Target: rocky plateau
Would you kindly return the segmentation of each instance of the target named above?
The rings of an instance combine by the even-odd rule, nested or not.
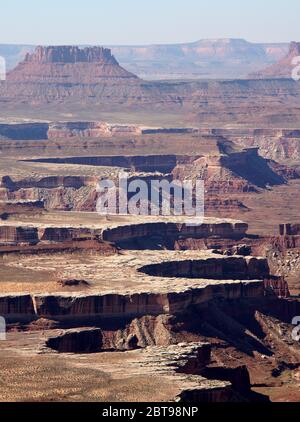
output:
[[[300,220],[299,83],[287,77],[288,63],[298,44],[293,44],[287,58],[288,45],[254,45],[241,40],[212,40],[183,46],[111,49],[102,47],[51,46],[12,51],[21,61],[0,84],[0,313],[6,323],[6,341],[0,341],[1,376],[0,401],[179,402],[254,402],[299,401],[300,349],[293,322],[300,311]],[[117,183],[121,174],[129,183],[141,181],[149,188],[152,182],[204,181],[204,217],[197,220],[187,215],[164,214],[160,203],[158,215],[141,215],[141,202],[133,213],[120,212],[120,200],[107,215],[99,215],[96,204],[101,197],[97,184],[107,179]],[[142,69],[152,71],[148,60],[156,60],[162,49],[170,64],[178,57],[191,62],[203,58],[202,73],[216,56],[222,57],[220,68],[233,74],[233,62],[244,71],[247,63],[238,59],[243,54],[253,61],[248,73],[272,64],[272,72],[262,76],[240,79],[146,81],[133,70],[139,57]],[[131,67],[122,67],[132,53]],[[170,190],[170,205],[174,205],[176,197]],[[150,211],[151,199],[148,194],[145,208]],[[277,59],[284,74],[277,76]],[[183,69],[180,59],[173,75]],[[127,192],[126,200],[131,201],[133,192]]]

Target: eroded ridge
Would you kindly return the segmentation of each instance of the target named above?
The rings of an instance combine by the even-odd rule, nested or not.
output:
[[[11,367],[20,385],[25,381],[24,366],[30,367],[35,374],[31,381],[40,383],[36,393],[39,397],[61,398],[52,385],[59,370],[65,384],[64,400],[72,400],[79,383],[85,383],[87,370],[93,382],[80,399],[92,400],[106,397],[110,394],[127,400],[228,401],[265,401],[270,390],[256,388],[260,372],[271,384],[275,372],[279,382],[286,372],[296,373],[299,360],[299,345],[287,339],[292,327],[289,322],[300,305],[296,300],[280,298],[287,296],[286,283],[282,277],[273,275],[266,258],[250,255],[264,248],[271,239],[247,236],[247,224],[234,220],[205,219],[201,225],[192,227],[179,217],[138,219],[139,217],[113,217],[91,221],[83,227],[80,215],[68,214],[69,224],[58,222],[59,214],[38,213],[31,217],[14,216],[16,223],[8,225],[4,220],[0,226],[2,239],[0,314],[5,317],[9,328],[8,341],[0,344],[0,353],[4,358],[4,378],[7,368]],[[36,367],[50,368],[50,390],[46,395]],[[281,227],[279,239],[291,237],[297,238],[298,225]],[[30,394],[21,393],[16,385],[4,396],[12,400],[14,394],[30,399]],[[137,388],[134,400],[128,388],[131,383],[148,385],[146,398],[144,388]],[[154,373],[159,377],[162,390],[158,393],[151,380]],[[110,379],[110,387],[99,381],[99,372],[106,379]],[[280,332],[286,332],[285,337],[281,339]],[[124,384],[128,393],[121,392]]]

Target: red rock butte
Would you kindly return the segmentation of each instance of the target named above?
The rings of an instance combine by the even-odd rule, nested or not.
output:
[[[78,83],[89,84],[97,83],[103,79],[138,79],[135,75],[122,68],[112,54],[110,49],[99,47],[92,47],[80,48],[76,46],[50,46],[46,47],[38,46],[32,54],[28,53],[23,61],[13,70],[9,73],[7,78],[9,82],[53,83],[70,83],[74,84]]]

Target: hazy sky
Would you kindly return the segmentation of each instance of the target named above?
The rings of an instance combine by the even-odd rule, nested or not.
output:
[[[0,15],[0,43],[65,44],[133,44],[170,43],[194,41],[204,38],[244,38],[250,41],[259,42],[300,41],[300,29],[299,25],[300,7],[300,0],[20,0],[2,0]]]

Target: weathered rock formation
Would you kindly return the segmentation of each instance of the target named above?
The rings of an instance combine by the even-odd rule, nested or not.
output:
[[[103,136],[126,135],[142,135],[143,131],[141,127],[132,125],[110,124],[103,122],[65,122],[61,123],[56,123],[50,124],[47,133],[47,139],[57,139],[62,138],[66,139],[75,137],[78,138],[95,138]]]
[[[265,69],[258,72],[249,75],[258,78],[292,78],[292,73],[296,66],[300,64],[300,60],[293,62],[294,59],[300,56],[300,42],[292,42],[290,45],[289,50],[286,56],[281,59],[276,63],[270,66]],[[300,78],[300,71],[298,71],[298,74]]]
[[[0,183],[0,187],[6,189],[10,191],[17,191],[23,189],[37,188],[44,189],[42,188],[50,189],[54,189],[60,187],[67,188],[71,188],[78,189],[94,182],[94,179],[89,179],[84,177],[68,176],[52,176],[41,178],[29,178],[21,179],[16,181],[12,180],[9,176],[4,176]]]
[[[279,162],[293,162],[295,163],[300,162],[300,144],[299,140],[300,136],[300,131],[297,129],[278,129],[262,128],[252,129],[246,128],[238,129],[233,128],[229,129],[215,129],[201,130],[202,135],[218,136],[231,141],[245,148],[250,148],[255,147],[259,148],[259,154],[263,157]]]
[[[220,237],[236,239],[242,238],[246,233],[248,228],[247,224],[240,222],[229,223],[229,222],[211,223],[205,221],[202,225],[190,226],[186,224],[166,223],[154,223],[130,225],[122,225],[114,228],[110,228],[103,230],[102,238],[104,241],[115,242],[120,242],[123,240],[133,239],[139,237],[146,237],[158,235],[164,238],[172,239],[185,238],[201,238]]]
[[[265,295],[263,282],[255,281],[248,281],[239,283],[222,283],[193,291],[189,288],[180,292],[171,292],[167,294],[153,293],[145,293],[129,295],[114,294],[108,295],[84,295],[80,294],[66,295],[18,295],[12,296],[0,295],[0,311],[7,321],[14,322],[26,322],[33,321],[39,318],[53,319],[57,321],[67,322],[84,321],[96,321],[103,318],[132,318],[145,315],[155,315],[184,313],[191,307],[209,302],[217,298],[227,300],[237,300],[243,298],[261,298]]]
[[[122,369],[120,373],[124,377],[124,358],[127,366],[126,384],[132,372],[135,378],[142,373],[144,378],[156,376],[172,383],[172,392],[168,386],[168,393],[180,401],[220,402],[225,401],[259,401],[268,399],[252,391],[252,383],[259,384],[261,376],[266,384],[275,382],[275,377],[280,378],[284,371],[297,369],[300,355],[299,345],[290,338],[291,318],[299,313],[299,301],[288,297],[288,287],[284,278],[272,276],[266,259],[246,255],[265,243],[298,236],[300,229],[298,225],[281,225],[278,239],[263,239],[253,236],[246,237],[247,225],[241,222],[211,219],[196,227],[190,227],[177,221],[133,224],[108,220],[97,228],[40,226],[35,231],[41,243],[50,244],[53,248],[66,241],[104,240],[124,241],[140,237],[163,236],[185,242],[207,243],[206,247],[215,242],[228,248],[222,256],[222,246],[216,253],[200,251],[142,251],[138,254],[128,251],[105,257],[95,254],[64,257],[56,253],[35,255],[31,252],[16,257],[9,255],[2,256],[4,268],[23,268],[35,280],[26,285],[29,293],[9,293],[0,295],[0,315],[5,316],[9,329],[15,331],[8,334],[8,341],[0,345],[0,356],[2,363],[2,374],[15,365],[22,365],[21,358],[39,356],[39,367],[46,367],[49,375],[49,362],[54,355],[62,363],[67,352],[68,371],[96,366],[102,375],[112,368],[109,352],[114,351],[113,377],[117,376],[119,362],[117,354],[121,351]],[[65,286],[54,281],[54,290],[40,292],[35,275],[50,264],[61,272],[59,280],[66,280]],[[14,362],[3,359],[12,348],[15,352]],[[16,272],[16,283],[22,283],[25,274]],[[31,371],[31,376],[35,381],[38,371]],[[87,273],[91,276],[91,282],[85,283]],[[5,234],[9,228],[2,226]],[[27,334],[17,331],[30,330]],[[78,259],[82,268],[76,265]],[[236,256],[239,252],[246,256]]]
[[[23,62],[18,65],[15,69],[8,74],[7,80],[14,83],[53,84],[93,84],[97,83],[102,79],[112,79],[116,78],[121,79],[137,79],[134,75],[123,69],[112,55],[110,50],[99,47],[89,47],[82,49],[75,46],[43,47],[39,46],[32,54],[28,53]]]
[[[300,224],[281,224],[279,228],[280,236],[300,236]]]
[[[256,279],[267,278],[270,271],[266,260],[261,260],[254,258],[231,257],[227,259],[219,259],[215,258],[203,260],[198,260],[166,262],[159,264],[154,264],[142,267],[139,271],[143,272],[151,276],[164,277],[202,278],[225,280]]]
[[[133,172],[153,172],[170,173],[174,168],[178,160],[189,161],[193,158],[185,157],[178,157],[175,155],[162,155],[129,156],[123,155],[121,156],[97,156],[89,157],[91,156],[76,157],[54,158],[45,158],[30,160],[34,162],[55,163],[60,164],[64,163],[69,164],[87,165],[109,167],[117,167],[129,169]]]
[[[130,170],[133,178],[135,172],[161,173],[160,179],[170,178],[170,174],[174,179],[183,181],[200,179],[205,181],[205,191],[210,194],[249,192],[254,192],[259,188],[264,188],[285,183],[286,180],[299,177],[298,172],[271,161],[267,161],[258,154],[258,148],[248,148],[242,149],[235,146],[232,142],[220,137],[218,141],[217,152],[205,155],[156,155],[134,156],[93,156],[45,158],[34,159],[33,162],[98,166],[105,166],[125,168]],[[148,178],[150,182],[154,177],[159,178],[158,174]],[[142,176],[146,182],[148,177]],[[73,187],[78,188],[75,184]]]
[[[229,198],[223,198],[211,195],[205,199],[205,211],[206,215],[218,215],[223,213],[227,213],[227,215],[236,214],[239,212],[245,212],[249,211],[249,208],[243,204],[240,200]]]
[[[4,226],[0,226],[0,245],[7,245],[24,244],[22,243],[29,244],[37,244],[39,241],[37,228],[23,227]]]
[[[23,61],[14,69],[9,72],[5,83],[1,84],[0,95],[2,100],[21,104],[25,101],[29,101],[32,105],[50,102],[61,102],[70,101],[85,102],[97,98],[102,100],[106,99],[109,104],[130,103],[129,97],[130,93],[143,94],[136,76],[122,68],[111,54],[111,50],[100,47],[91,47],[83,48],[68,46],[50,46],[48,47],[37,47],[33,53],[28,53]]]
[[[267,294],[269,293],[272,295],[276,294],[275,295],[280,298],[289,298],[290,296],[289,287],[287,281],[283,278],[285,277],[269,277],[269,278],[265,280],[265,287]]]
[[[240,392],[236,376],[232,384],[230,380],[234,372],[237,374],[237,370],[228,371],[228,379],[223,375],[221,380],[215,379],[208,373],[207,379],[202,373],[211,360],[211,346],[204,342],[187,343],[183,343],[171,345],[148,347],[140,350],[136,350],[130,354],[115,354],[117,360],[114,366],[113,382],[122,379],[122,371],[124,374],[124,367],[118,362],[126,358],[127,362],[127,382],[135,381],[140,378],[139,374],[143,374],[141,379],[151,380],[155,376],[167,391],[164,398],[169,401],[182,402],[190,401],[205,402],[208,397],[211,402],[235,401],[239,400],[248,401],[248,392],[244,387]],[[48,343],[62,345],[62,351],[66,347],[81,345],[80,339],[84,337],[94,343],[97,329],[81,329],[64,331],[60,336],[56,330],[48,331],[49,339],[43,344],[40,333],[31,334],[30,348],[26,347],[24,342],[29,340],[26,335],[23,341],[19,332],[11,336],[9,343],[14,345],[15,349],[24,356],[25,361],[32,359],[25,367],[32,367],[32,363],[37,361],[32,356],[39,357],[39,368],[48,367],[47,390],[53,397],[57,398],[61,395],[52,389],[52,377],[63,379],[66,373],[65,361],[68,361],[68,375],[76,374],[76,367],[80,360],[80,354],[68,358],[64,355],[60,356],[59,365],[52,364],[57,360],[57,355],[48,347]],[[91,391],[94,391],[94,380],[99,379],[99,375],[106,377],[109,372],[100,354],[88,356],[89,350],[85,352],[85,361],[81,362],[86,379],[87,369],[89,374],[89,385],[87,397],[91,398]],[[46,385],[44,379],[36,383],[35,392],[41,389]],[[30,400],[34,389],[30,388],[21,396]],[[89,358],[97,358],[98,364],[92,371],[90,368],[91,362]],[[148,383],[147,393],[142,392],[142,396],[149,400],[149,380]],[[154,400],[158,395],[151,385],[151,396]],[[31,380],[37,381],[36,375],[38,371],[32,370]],[[12,398],[11,390],[6,391],[5,399]],[[241,374],[239,381],[240,386],[246,376]],[[105,393],[112,388],[106,384],[104,385]],[[3,347],[0,351],[2,357],[7,350]],[[4,378],[6,379],[7,366],[5,361],[5,371]],[[15,368],[15,361],[11,363],[11,367]],[[67,381],[67,392],[71,387]],[[18,382],[16,392],[19,396]],[[99,380],[96,388],[99,392]],[[127,398],[129,393],[125,393]]]
[[[175,179],[191,179],[199,178],[205,181],[205,188],[207,192],[211,194],[241,192],[254,192],[258,189],[285,183],[281,173],[276,173],[277,169],[264,159],[258,155],[258,148],[250,148],[242,150],[228,150],[226,146],[224,147],[220,145],[220,151],[218,155],[210,155],[196,158],[191,163],[183,162],[178,164],[172,173]]]
[[[38,200],[36,201],[0,201],[0,220],[7,220],[10,216],[23,215],[30,215],[34,214],[38,215],[42,213],[45,208],[44,206],[44,202]]]
[[[257,70],[283,57],[288,51],[288,43],[272,43],[254,44],[242,39],[205,39],[194,42],[172,45],[115,46],[110,46],[113,53],[124,67],[134,73],[147,79],[161,79],[180,78],[189,79],[196,78],[236,78],[245,77],[252,70]],[[22,45],[0,45],[0,53],[7,61],[8,69],[12,69],[19,62],[25,58],[26,53],[34,51],[34,46]],[[214,66],[217,60],[219,66]]]
[[[172,243],[179,239],[188,238],[204,239],[211,238],[240,239],[244,237],[248,229],[248,225],[242,222],[232,220],[214,220],[206,219],[202,224],[195,226],[188,225],[184,221],[180,222],[162,222],[153,220],[147,223],[133,224],[105,223],[93,229],[86,227],[49,226],[25,227],[14,225],[0,225],[0,241],[2,245],[16,245],[24,243],[39,244],[93,241],[99,241],[115,243],[141,238],[148,238],[158,236],[163,239],[167,239]]]
[[[223,122],[238,122],[243,123],[254,122],[254,117],[265,123],[295,121],[299,114],[297,106],[300,89],[298,84],[292,80],[249,80],[184,82],[180,83],[152,82],[144,82],[120,67],[111,54],[109,50],[98,47],[83,49],[76,47],[40,47],[33,53],[28,55],[23,62],[7,75],[7,80],[0,84],[0,106],[7,109],[7,104],[18,105],[30,103],[33,108],[42,104],[47,105],[47,109],[56,109],[58,103],[72,109],[84,104],[105,111],[141,110],[165,112],[175,111],[179,113],[188,111],[193,113],[193,120],[209,123],[219,121],[220,112],[222,112]],[[284,114],[284,119],[278,117]]]
[[[88,154],[85,163],[80,154],[84,148],[94,152],[95,159],[94,164],[99,160],[99,166],[106,155],[108,162],[113,150],[116,161],[121,149],[130,152],[129,156],[136,157],[136,148],[143,147],[146,156],[153,156],[153,148],[160,148],[161,156],[165,155],[181,157],[185,154],[192,156],[192,150],[194,155],[213,155],[212,151],[216,149],[215,144],[219,145],[217,149],[222,150],[222,145],[231,144],[227,141],[233,142],[232,149],[235,143],[246,149],[258,147],[261,156],[276,161],[290,160],[294,162],[300,161],[300,129],[243,128],[226,128],[214,129],[192,128],[147,128],[137,125],[110,124],[105,122],[79,122],[28,123],[20,124],[0,124],[0,151],[8,155],[16,156],[18,154],[30,156],[40,155],[45,158],[57,157],[61,155],[71,163],[72,156],[67,156],[69,147],[73,151],[79,150],[77,157],[79,163],[88,164]],[[164,150],[170,135],[174,135],[172,139],[172,152]],[[206,149],[200,145],[209,143],[210,149]],[[145,148],[151,142],[152,150]],[[113,142],[109,142],[107,138],[113,138]],[[181,148],[183,142],[185,149]],[[39,139],[39,143],[33,141]],[[174,153],[177,149],[180,153]],[[129,166],[126,162],[123,166]],[[195,145],[197,153],[195,154]],[[85,143],[81,143],[84,139]]]
[[[96,353],[102,350],[102,333],[100,329],[95,328],[85,329],[78,329],[70,330],[56,337],[50,337],[46,342],[46,346],[59,352],[60,353]]]

